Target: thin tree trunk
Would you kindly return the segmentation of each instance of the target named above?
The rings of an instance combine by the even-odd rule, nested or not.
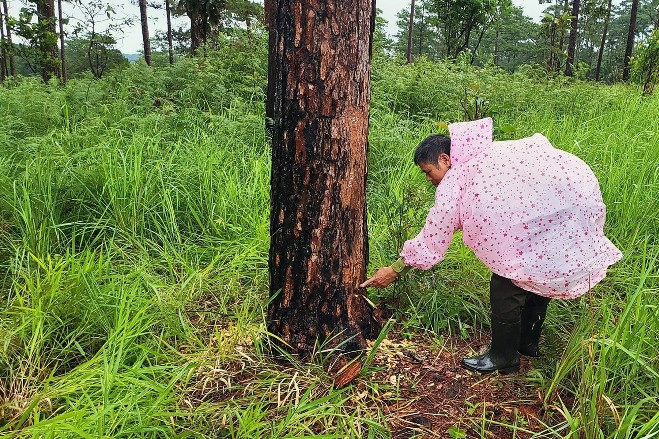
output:
[[[479,46],[480,46],[485,30],[486,32],[486,27],[483,27],[480,32],[479,37],[472,53],[470,64],[474,64]]]
[[[636,30],[636,26],[638,7],[638,0],[633,0],[632,2],[630,16],[630,22],[626,45],[625,55],[624,59],[623,78],[622,76],[623,81],[628,81],[630,74],[630,59],[632,55],[633,48]]]
[[[9,48],[7,55],[9,62],[9,72],[11,76],[15,76],[16,74],[14,55],[13,50],[14,52],[11,34],[11,29],[9,23],[9,17],[7,0],[2,0],[4,12],[4,23],[6,27],[6,34],[7,44]]]
[[[143,40],[144,56],[147,66],[151,66],[151,51],[149,33],[148,24],[147,9],[147,5],[146,0],[139,0],[140,15],[142,36]]]
[[[598,55],[595,77],[595,81],[600,81],[601,66],[606,43],[607,36],[610,19],[612,3],[612,0],[608,0],[607,10],[602,37]]]
[[[57,45],[57,32],[55,16],[55,9],[54,0],[39,0],[37,3],[37,11],[39,23],[46,23],[49,32],[51,32],[54,38],[41,38],[40,48],[43,58],[41,68],[42,79],[47,83],[53,76],[58,76],[59,72],[59,57]]]
[[[270,232],[271,240],[269,259],[271,303],[268,308],[268,331],[281,339],[298,355],[308,359],[318,342],[327,347],[339,347],[344,352],[361,352],[366,346],[365,339],[377,336],[379,326],[358,285],[366,277],[367,239],[365,194],[369,120],[370,78],[369,48],[371,37],[372,2],[368,0],[339,1],[335,0],[271,0],[270,45],[273,65],[268,82],[272,108],[266,111],[273,116]]]
[[[500,62],[499,59],[499,28],[497,23],[497,28],[495,36],[494,55],[493,60],[494,64],[498,66]]]
[[[575,60],[575,54],[577,37],[578,25],[578,18],[580,6],[580,0],[573,0],[572,15],[569,38],[568,47],[568,52],[566,61],[565,76],[573,76],[573,67]]]
[[[425,5],[422,3],[421,19],[421,23],[418,31],[419,35],[419,46],[418,55],[420,56],[422,55],[423,39],[424,24],[425,8],[424,10]]]
[[[7,54],[5,48],[5,42],[4,21],[3,19],[4,15],[0,9],[0,82],[2,82],[6,79],[8,74],[7,67]]]
[[[407,63],[412,63],[412,46],[413,36],[414,18],[415,0],[411,0],[411,6],[409,20],[408,31],[407,50],[406,55]]]
[[[62,0],[58,0],[58,14],[59,22],[60,44],[60,51],[61,71],[60,80],[62,84],[66,84],[67,80],[67,65],[66,61],[65,40],[64,27],[62,7]]]
[[[167,25],[167,37],[168,43],[169,61],[170,65],[173,65],[174,61],[173,38],[171,18],[171,13],[170,0],[165,0],[166,11]]]

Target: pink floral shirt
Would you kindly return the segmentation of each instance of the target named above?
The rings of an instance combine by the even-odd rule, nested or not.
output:
[[[442,260],[455,232],[462,229],[464,242],[484,264],[497,274],[510,279],[521,288],[543,296],[555,298],[576,298],[604,279],[607,267],[621,259],[622,254],[604,235],[605,209],[597,180],[589,167],[576,156],[554,148],[542,134],[514,141],[492,142],[492,118],[475,121],[451,124],[451,168],[437,187],[435,202],[419,235],[405,243],[401,254],[407,265],[426,270]]]

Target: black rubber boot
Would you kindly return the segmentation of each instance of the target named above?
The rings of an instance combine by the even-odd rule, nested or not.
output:
[[[482,373],[489,373],[497,371],[503,374],[515,372],[519,370],[520,357],[516,347],[519,346],[521,323],[520,321],[512,322],[507,322],[501,321],[493,316],[491,324],[492,338],[490,348],[485,354],[477,356],[462,359],[462,366],[469,370]]]
[[[521,315],[521,336],[518,350],[520,354],[530,357],[540,357],[539,346],[539,341],[546,314],[546,305],[542,311],[532,308],[528,309],[524,308]]]

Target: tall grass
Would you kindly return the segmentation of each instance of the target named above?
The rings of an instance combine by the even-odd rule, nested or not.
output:
[[[264,347],[263,311],[266,305],[270,152],[264,130],[265,45],[258,39],[250,43],[227,42],[219,53],[151,70],[140,64],[99,81],[73,80],[64,89],[23,79],[0,89],[0,363],[0,434],[9,437],[390,437],[373,395],[333,389],[325,371],[328,359],[320,353],[314,363],[294,369],[274,366]],[[535,365],[547,408],[563,417],[548,419],[545,437],[651,437],[658,429],[657,305],[659,205],[659,99],[640,97],[634,88],[535,79],[527,75],[421,61],[406,67],[378,57],[374,61],[368,195],[371,266],[390,263],[404,241],[417,232],[432,201],[432,191],[412,163],[411,154],[418,141],[438,128],[434,122],[460,119],[465,88],[489,101],[500,137],[545,133],[556,146],[582,157],[597,173],[608,208],[607,234],[626,254],[602,284],[581,300],[551,304],[547,340],[555,355]],[[487,270],[457,238],[442,265],[428,273],[414,273],[390,290],[374,293],[373,299],[394,306],[412,330],[416,326],[468,335],[472,326],[487,324]]]

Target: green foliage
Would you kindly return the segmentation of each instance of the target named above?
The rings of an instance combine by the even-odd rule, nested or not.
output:
[[[57,47],[58,35],[51,29],[54,25],[55,21],[54,17],[44,17],[39,14],[36,7],[22,8],[21,9],[18,19],[8,18],[9,23],[17,35],[23,38],[27,44],[20,44],[15,46],[15,51],[23,60],[32,72],[42,74],[44,80],[48,80],[51,74],[53,74],[59,69],[59,61],[57,55]],[[38,21],[34,22],[35,17],[39,17]]]
[[[634,75],[643,86],[643,93],[647,95],[652,94],[655,86],[659,81],[659,29],[655,29],[646,42],[638,44],[634,57],[632,59],[632,63],[634,71]]]
[[[98,81],[88,77],[71,80],[66,87],[42,84],[35,78],[16,79],[0,86],[0,416],[0,434],[4,437],[310,437],[322,430],[324,437],[390,437],[385,416],[378,408],[378,384],[367,382],[366,396],[358,389],[333,390],[320,352],[315,363],[295,369],[272,365],[262,324],[267,298],[267,272],[270,153],[263,127],[267,47],[264,33],[256,31],[251,38],[219,38],[217,50],[209,50],[205,57],[149,69],[142,62],[111,71]],[[659,100],[626,86],[605,86],[550,77],[532,66],[512,75],[496,67],[472,68],[466,62],[437,64],[424,59],[407,66],[380,56],[374,58],[368,188],[371,269],[394,261],[403,242],[417,233],[432,202],[432,191],[410,159],[417,143],[444,123],[462,119],[465,85],[473,84],[468,101],[486,100],[495,119],[497,139],[544,133],[556,146],[582,157],[598,175],[607,209],[607,234],[625,255],[602,284],[583,300],[552,302],[547,323],[547,359],[536,363],[529,377],[547,402],[547,413],[561,412],[561,419],[549,416],[542,437],[649,437],[657,431],[657,319],[659,200],[658,157]],[[390,304],[411,338],[417,326],[466,336],[488,321],[487,270],[456,237],[442,264],[428,273],[413,272],[390,289],[372,294],[372,300]],[[442,435],[468,435],[469,424],[463,420]],[[519,426],[495,426],[517,432]],[[491,420],[477,419],[485,428]]]
[[[111,70],[117,68],[124,68],[128,66],[129,62],[118,49],[114,48],[116,42],[110,37],[96,34],[93,40],[86,38],[71,38],[66,41],[67,74],[70,78],[83,76],[91,73],[94,77],[99,78]]]

